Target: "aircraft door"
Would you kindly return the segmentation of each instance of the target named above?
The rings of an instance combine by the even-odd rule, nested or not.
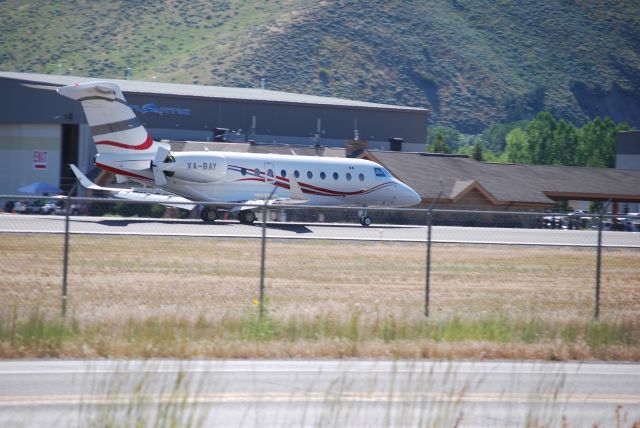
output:
[[[272,184],[276,182],[275,171],[275,167],[273,163],[269,162],[265,162],[264,167],[265,165],[265,182],[269,183],[273,183]]]

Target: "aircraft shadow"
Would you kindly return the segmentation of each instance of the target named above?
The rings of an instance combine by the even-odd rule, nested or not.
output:
[[[313,233],[307,226],[298,224],[294,224],[290,225],[286,224],[273,224],[267,223],[266,228],[269,229],[280,230],[287,231],[299,234],[309,233]],[[257,223],[253,225],[257,227],[262,227],[261,223]]]
[[[118,219],[107,219],[96,221],[95,223],[106,226],[119,227],[123,227],[134,224],[142,224],[159,223],[164,224],[168,226],[173,225],[203,225],[205,224],[197,220],[197,222],[186,220],[182,221],[178,220],[174,220],[168,221],[161,219],[124,219],[126,218]],[[224,225],[229,225],[230,223],[215,222],[216,226]]]
[[[112,219],[103,219],[96,222],[101,225],[112,227],[124,227],[135,224],[158,223],[164,224],[168,226],[175,225],[207,226],[207,224],[197,221],[190,220],[178,221],[174,220],[168,221],[163,221],[163,219],[118,219],[114,218]],[[298,224],[273,224],[267,223],[267,228],[271,229],[287,231],[298,234],[313,233],[311,230],[304,225]],[[224,222],[216,221],[215,226],[227,226],[238,225],[238,222]],[[261,223],[256,222],[253,226],[258,228],[262,227]]]

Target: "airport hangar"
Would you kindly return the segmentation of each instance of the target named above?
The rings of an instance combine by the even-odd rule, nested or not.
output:
[[[40,74],[0,72],[0,90],[4,100],[0,105],[0,170],[3,178],[0,182],[0,194],[16,194],[18,188],[36,181],[43,181],[68,191],[76,179],[67,165],[74,162],[84,171],[92,170],[95,149],[81,104],[60,96],[54,91],[57,87],[98,80],[107,80],[119,84],[127,100],[154,140],[213,141],[216,136],[216,128],[228,128],[227,138],[232,141],[256,141],[261,143],[300,144],[312,146],[344,148],[346,141],[354,138],[354,133],[375,149],[423,151],[426,141],[428,109],[396,106],[251,88],[234,88]]]

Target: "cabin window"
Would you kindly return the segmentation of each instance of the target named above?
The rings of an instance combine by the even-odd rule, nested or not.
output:
[[[272,169],[269,169],[267,173],[268,177],[274,177],[274,173]]]
[[[295,178],[299,178],[300,174],[298,170],[295,170],[294,173]]]
[[[347,181],[351,181],[352,177],[350,173],[346,173],[346,177]]]
[[[310,179],[314,178],[313,177],[313,173],[310,171],[307,172],[307,177]]]
[[[340,175],[336,172],[334,172],[333,175],[334,180],[338,180],[339,176]]]
[[[258,178],[261,174],[261,172],[259,168],[256,168],[255,171],[255,176],[258,176]]]
[[[376,168],[378,167],[374,168],[375,174],[378,177],[388,177],[388,174],[384,169],[380,168]]]
[[[247,169],[245,168],[241,168],[241,175],[245,176],[247,173]]]
[[[281,177],[285,178],[287,175],[287,174],[286,170],[282,169],[284,170],[281,170]]]
[[[320,175],[320,177],[323,181],[326,177],[326,176],[325,172],[321,172]]]
[[[364,181],[364,177],[365,178],[363,173],[360,173],[359,175],[359,179],[360,181]]]

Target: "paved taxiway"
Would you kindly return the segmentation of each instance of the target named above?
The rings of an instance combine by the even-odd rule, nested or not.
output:
[[[64,361],[0,361],[0,426],[38,427],[43,426],[87,426],[93,421],[104,422],[112,417],[131,426],[133,416],[147,416],[151,421],[174,403],[179,418],[202,417],[204,426],[460,426],[523,426],[527,424],[561,426],[564,417],[569,426],[616,426],[616,410],[625,427],[640,419],[640,364],[632,363],[461,362],[328,360],[218,361],[98,361],[68,360]]]
[[[71,233],[92,234],[103,234],[229,237],[240,237],[249,238],[261,236],[261,224],[245,225],[233,221],[205,224],[198,220],[146,219],[129,219],[102,217],[71,217],[70,226]],[[484,228],[436,226],[432,232],[433,241],[442,243],[451,242],[470,243],[593,246],[597,245],[597,232],[592,230],[585,231],[500,228]],[[404,241],[425,242],[427,231],[425,226],[375,225],[367,228],[357,225],[345,224],[312,223],[306,224],[269,222],[267,228],[267,236],[271,238],[292,239],[372,240]],[[65,225],[64,216],[32,216],[0,214],[0,232],[55,233],[63,233]],[[640,233],[620,232],[603,232],[603,246],[640,247]]]

